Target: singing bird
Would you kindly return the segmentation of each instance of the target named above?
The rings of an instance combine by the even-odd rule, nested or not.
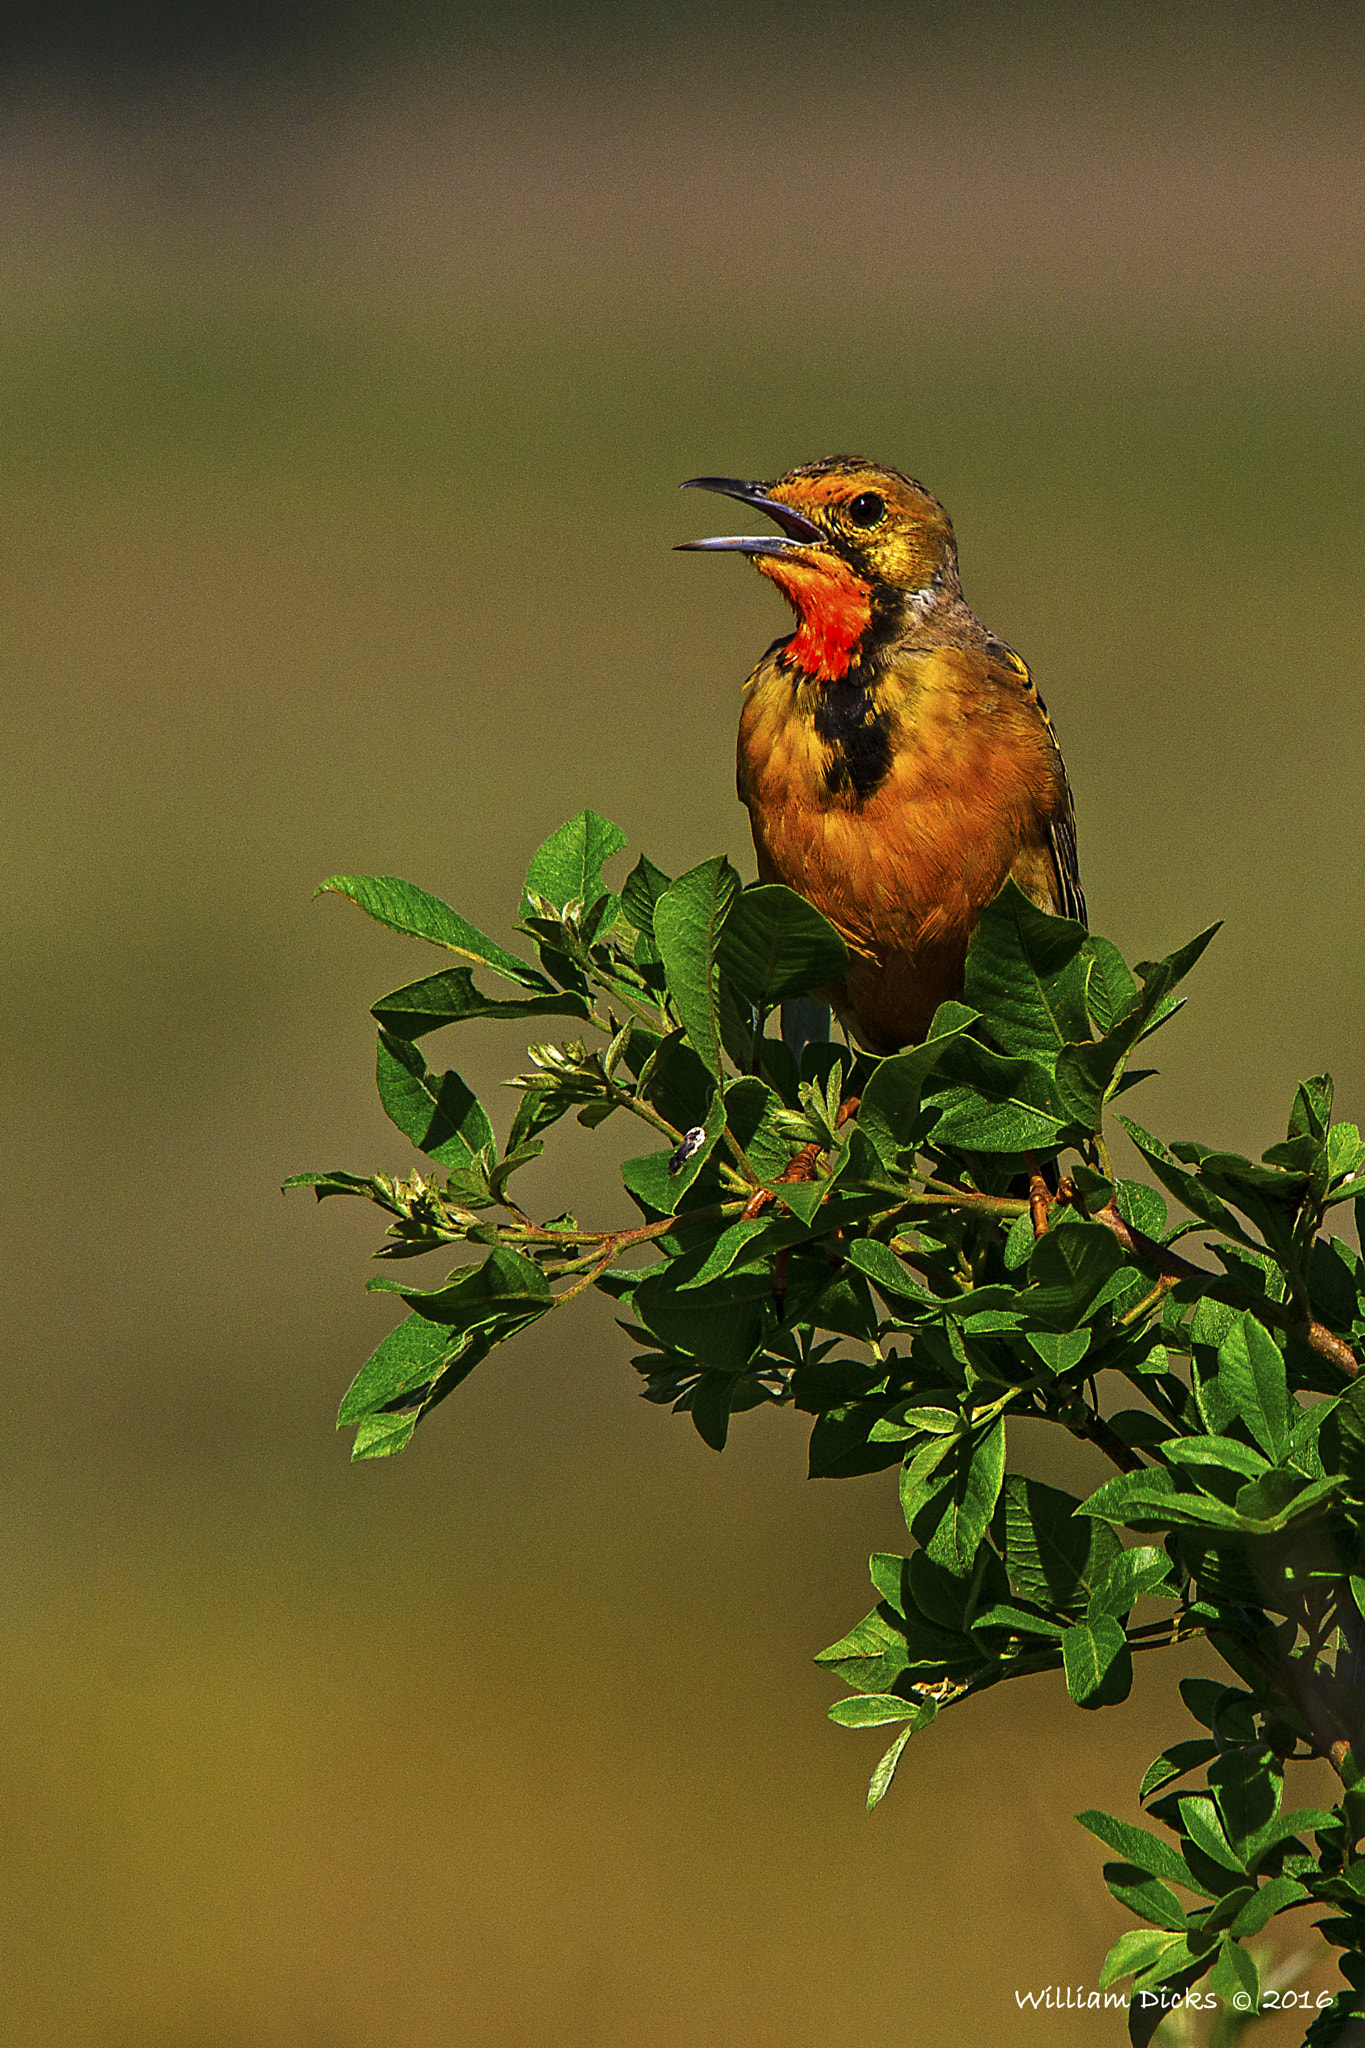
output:
[[[825,993],[858,1043],[881,1055],[923,1038],[939,1002],[962,994],[966,946],[981,913],[1009,875],[1044,910],[1085,922],[1071,791],[1053,728],[1024,660],[980,624],[962,596],[953,528],[944,507],[920,482],[869,460],[839,455],[801,467],[770,483],[701,476],[683,487],[716,491],[770,517],[781,533],[680,542],[682,549],[740,552],[783,593],[796,615],[796,630],[770,646],[748,680],[738,736],[738,794],[749,811],[760,880],[784,882],[811,901],[844,936],[851,962],[845,981]]]

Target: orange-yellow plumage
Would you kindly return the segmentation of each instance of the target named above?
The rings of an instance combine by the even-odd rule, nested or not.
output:
[[[979,624],[961,596],[951,524],[937,500],[911,479],[863,460],[837,458],[793,472],[770,486],[700,479],[769,512],[785,534],[701,544],[738,549],[783,590],[797,615],[797,632],[769,650],[749,679],[738,741],[738,790],[750,813],[760,878],[784,882],[811,900],[844,936],[851,955],[847,980],[828,993],[840,1017],[867,1048],[884,1053],[924,1035],[938,1003],[961,992],[967,942],[985,906],[1010,875],[1041,908],[1084,919],[1069,787],[1050,723],[1023,662]]]

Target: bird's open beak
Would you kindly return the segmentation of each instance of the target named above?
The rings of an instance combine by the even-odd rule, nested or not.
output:
[[[736,499],[771,518],[782,530],[782,535],[744,536],[721,536],[677,543],[676,549],[686,551],[736,551],[748,554],[790,555],[823,537],[815,525],[790,507],[767,496],[763,484],[733,479],[701,477],[689,480],[680,487],[710,490]]]

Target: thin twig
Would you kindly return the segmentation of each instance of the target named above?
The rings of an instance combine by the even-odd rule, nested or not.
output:
[[[1095,1218],[1111,1230],[1121,1244],[1143,1263],[1152,1266],[1173,1286],[1183,1281],[1195,1281],[1206,1295],[1235,1308],[1250,1310],[1260,1321],[1293,1334],[1350,1379],[1357,1377],[1361,1366],[1349,1346],[1321,1323],[1297,1316],[1292,1309],[1242,1288],[1204,1268],[1188,1262],[1126,1222],[1111,1203],[1096,1211]]]

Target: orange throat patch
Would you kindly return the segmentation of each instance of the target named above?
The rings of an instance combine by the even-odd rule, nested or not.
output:
[[[872,588],[837,556],[822,554],[817,558],[767,554],[752,556],[754,566],[777,585],[797,615],[798,627],[787,653],[813,680],[836,681],[845,675],[872,620]]]

